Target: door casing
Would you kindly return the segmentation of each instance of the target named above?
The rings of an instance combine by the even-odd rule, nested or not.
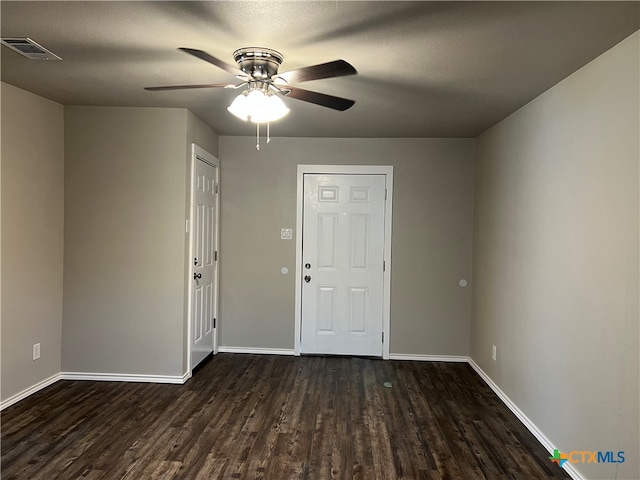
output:
[[[383,359],[389,359],[390,324],[391,262],[393,179],[393,166],[363,165],[298,165],[297,174],[296,242],[295,295],[294,346],[294,354],[299,357],[301,353],[302,314],[302,284],[304,275],[302,261],[303,231],[303,209],[304,195],[303,180],[305,174],[322,174],[345,175],[353,174],[362,175],[385,175],[385,181],[387,192],[385,202],[384,237],[384,254],[385,268],[383,274],[383,332],[384,336],[383,349]]]

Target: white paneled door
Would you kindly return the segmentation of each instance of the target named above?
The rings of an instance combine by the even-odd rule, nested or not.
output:
[[[383,355],[383,309],[385,218],[385,175],[335,175],[305,174],[303,182],[304,193],[302,255],[303,260],[301,353],[379,356]]]
[[[192,280],[191,319],[191,365],[193,369],[214,350],[214,329],[217,295],[216,283],[217,255],[216,247],[217,235],[217,182],[216,167],[196,157],[195,162],[194,194],[192,238],[193,268]]]

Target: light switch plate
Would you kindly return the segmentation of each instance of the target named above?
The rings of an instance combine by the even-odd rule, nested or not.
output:
[[[286,240],[292,239],[292,229],[288,228],[282,228],[281,231],[281,239],[288,239]]]

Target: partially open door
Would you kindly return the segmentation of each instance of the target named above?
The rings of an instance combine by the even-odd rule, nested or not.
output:
[[[218,236],[219,214],[218,196],[219,162],[216,158],[194,145],[191,223],[191,254],[192,270],[190,278],[190,350],[192,370],[208,356],[215,352],[218,302]]]

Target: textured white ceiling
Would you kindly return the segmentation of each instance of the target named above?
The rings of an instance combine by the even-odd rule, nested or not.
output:
[[[187,107],[221,135],[252,135],[252,125],[241,122],[225,110],[238,91],[220,89],[147,92],[142,87],[175,84],[227,83],[233,80],[229,74],[201,60],[176,50],[178,46],[200,49],[233,64],[232,51],[244,46],[263,46],[278,50],[285,56],[281,71],[343,58],[355,66],[359,75],[306,82],[300,87],[356,100],[355,106],[343,113],[292,99],[285,99],[292,112],[270,129],[274,136],[373,137],[474,137],[640,28],[640,2],[540,2],[404,2],[366,1],[339,1],[257,2],[119,2],[76,1],[70,2],[1,2],[1,36],[29,36],[63,58],[62,62],[32,61],[2,47],[2,80],[67,105]]]

